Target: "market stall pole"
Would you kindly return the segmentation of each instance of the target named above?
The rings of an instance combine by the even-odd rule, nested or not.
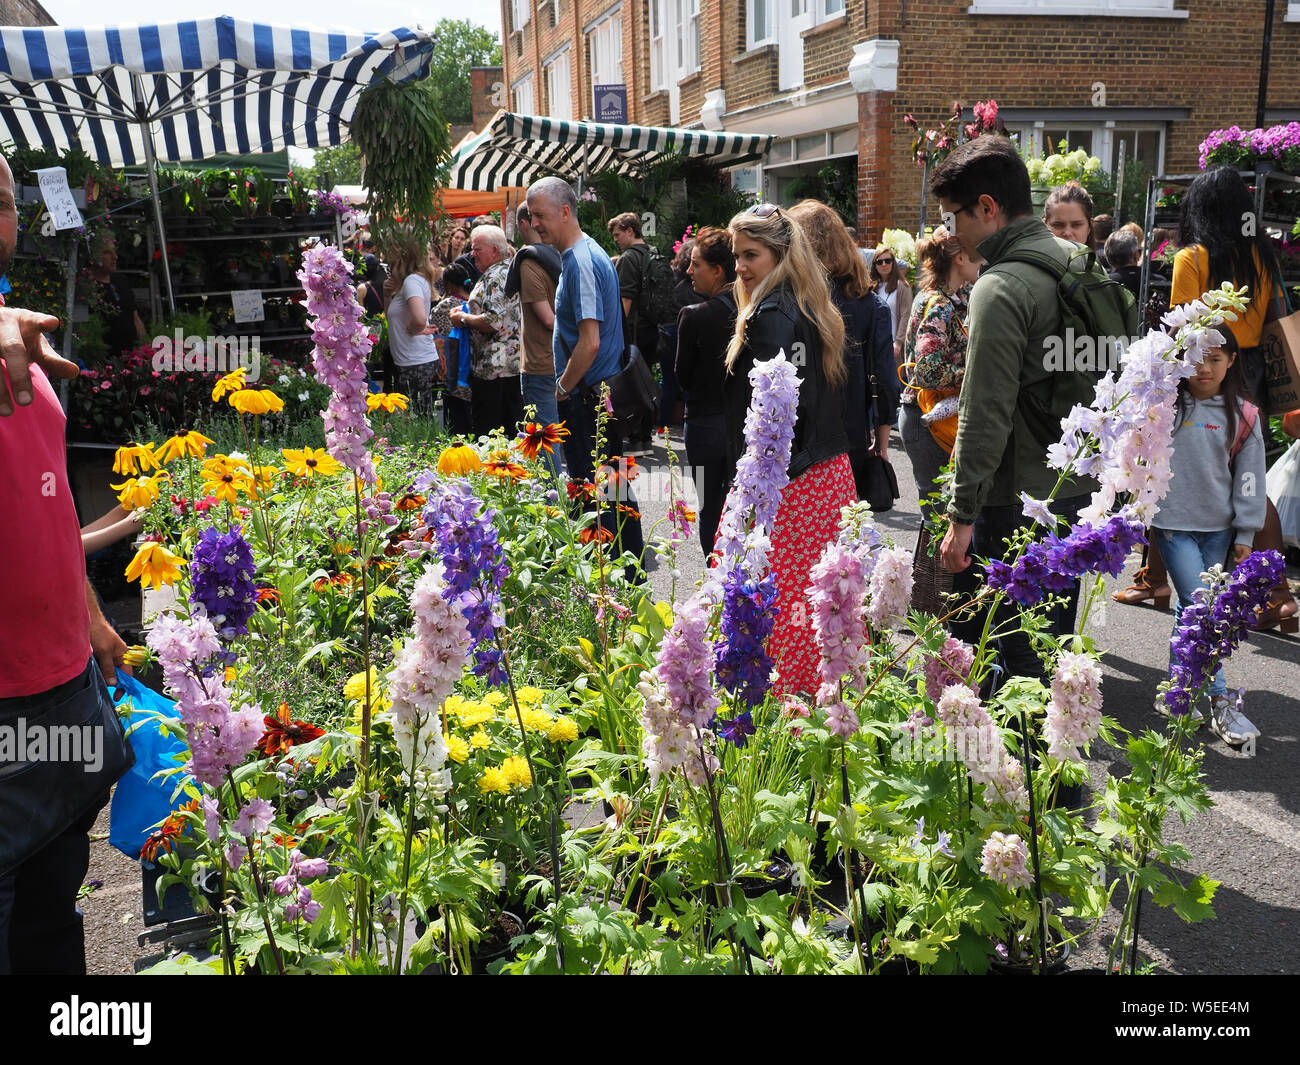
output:
[[[143,97],[143,91],[140,76],[132,72],[131,79],[137,115],[144,131],[142,139],[155,223],[161,254],[169,313],[175,311],[175,301],[166,233],[157,181],[157,164],[153,147],[153,135]]]

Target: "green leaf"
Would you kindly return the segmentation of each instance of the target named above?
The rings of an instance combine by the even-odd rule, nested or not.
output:
[[[1210,879],[1202,874],[1196,877],[1185,887],[1173,879],[1168,879],[1153,896],[1153,901],[1159,905],[1172,908],[1177,915],[1187,923],[1196,923],[1215,918],[1212,902],[1220,882]]]

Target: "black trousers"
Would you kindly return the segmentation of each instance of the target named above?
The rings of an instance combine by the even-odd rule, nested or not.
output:
[[[504,430],[508,438],[514,436],[524,415],[520,378],[517,373],[502,378],[484,379],[472,374],[471,381],[471,410],[474,436],[484,436],[499,428]]]
[[[692,468],[699,499],[698,530],[701,546],[706,559],[712,551],[727,491],[726,436],[725,414],[695,415],[688,413],[684,432],[687,461]]]
[[[1007,554],[1005,539],[1028,523],[1019,505],[985,506],[976,518],[969,555],[1005,561]],[[999,659],[1005,676],[1026,676],[1046,682],[1050,679],[1041,660],[1034,651],[1028,636],[1022,631],[1016,631],[998,641]],[[1059,637],[1074,632],[1079,598],[1079,584],[1075,582],[1064,605],[1055,607],[1048,616],[1048,631]],[[969,568],[954,576],[953,591],[968,597],[974,595],[984,583],[984,566],[974,562]],[[983,631],[985,611],[978,611],[974,617],[956,622],[951,627],[953,634],[971,645],[977,645]],[[1089,502],[1090,496],[1076,496],[1066,499],[1054,500],[1050,505],[1053,512],[1071,525],[1077,521],[1078,513]],[[1018,615],[1018,605],[1004,598],[994,619],[995,626],[1013,622]]]

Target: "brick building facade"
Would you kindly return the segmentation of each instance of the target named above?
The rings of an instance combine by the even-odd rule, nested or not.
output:
[[[54,19],[36,0],[0,0],[0,26],[52,26],[57,24]]]
[[[1195,171],[1199,141],[1214,127],[1254,124],[1265,6],[1225,0],[808,0],[503,0],[506,107],[576,120],[595,117],[594,84],[623,84],[627,93],[626,122],[774,134],[773,149],[762,165],[737,169],[736,184],[765,198],[782,200],[793,178],[815,172],[829,160],[857,160],[859,231],[865,241],[889,224],[914,229],[919,219],[922,174],[910,158],[911,133],[902,117],[911,112],[923,126],[936,126],[954,102],[995,98],[1011,131],[1034,147],[1065,138],[1114,168],[1121,154],[1162,173]],[[1266,122],[1300,120],[1300,0],[1278,0],[1271,44]]]

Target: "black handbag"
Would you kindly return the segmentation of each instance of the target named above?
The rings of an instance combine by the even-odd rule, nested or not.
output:
[[[111,786],[134,764],[135,758],[122,723],[96,662],[90,660],[86,670],[73,680],[34,698],[6,700],[9,705],[0,709],[0,723],[14,746],[13,756],[0,761],[0,877],[10,871],[68,829],[92,809],[98,810],[107,802]]]
[[[863,468],[866,491],[864,498],[872,512],[883,512],[892,509],[895,500],[901,498],[896,473],[888,459],[873,451],[867,454]],[[873,425],[879,425],[877,379],[873,373],[870,378],[872,400]]]
[[[658,408],[658,386],[649,368],[636,348],[624,347],[621,371],[603,380],[609,389],[609,412],[613,418],[630,427],[639,427],[646,417],[656,412]],[[561,336],[560,341],[567,362],[571,357],[571,350]],[[578,394],[586,395],[600,385],[578,388]]]

